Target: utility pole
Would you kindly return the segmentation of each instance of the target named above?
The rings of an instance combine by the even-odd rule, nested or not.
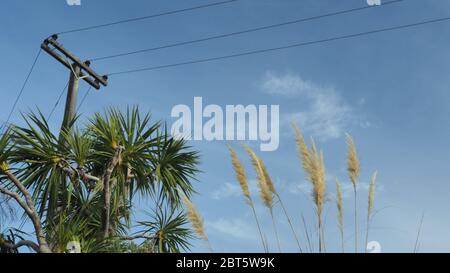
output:
[[[69,80],[67,96],[66,101],[66,106],[65,108],[63,122],[61,127],[61,131],[65,129],[68,129],[70,122],[75,118],[76,112],[76,100],[78,95],[79,79],[77,75],[79,75],[81,70],[79,66],[74,65],[73,68],[73,73],[71,70]]]
[[[90,62],[88,61],[83,62],[59,43],[57,41],[58,37],[57,35],[53,35],[45,40],[41,45],[42,49],[70,70],[70,75],[63,121],[61,128],[61,131],[70,129],[73,120],[76,114],[76,101],[78,92],[79,80],[83,80],[96,89],[98,90],[102,87],[99,85],[107,86],[107,81],[108,79],[106,75],[102,76],[98,75],[95,71],[90,68]]]

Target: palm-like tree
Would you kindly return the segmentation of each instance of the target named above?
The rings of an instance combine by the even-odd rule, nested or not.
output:
[[[151,215],[150,213],[151,221],[140,221],[139,226],[143,229],[137,237],[141,236],[145,239],[142,245],[152,246],[152,252],[165,253],[178,253],[183,250],[188,250],[190,246],[189,240],[194,238],[193,232],[185,226],[188,222],[187,216],[182,212],[180,212],[173,208],[158,206]],[[146,235],[150,233],[150,236]]]
[[[197,173],[198,154],[189,147],[184,140],[171,137],[160,122],[151,123],[149,114],[142,116],[136,106],[123,113],[115,109],[110,109],[103,115],[98,113],[93,116],[85,127],[81,129],[75,126],[76,118],[68,129],[57,135],[53,133],[41,112],[22,116],[27,125],[23,127],[12,127],[10,132],[0,142],[0,162],[3,171],[2,181],[12,181],[8,174],[14,175],[19,185],[8,183],[6,188],[26,197],[20,186],[30,194],[30,201],[35,208],[51,250],[61,252],[67,242],[75,239],[82,242],[84,251],[99,251],[105,248],[112,238],[128,237],[127,233],[132,223],[133,202],[138,195],[149,202],[149,198],[157,198],[172,208],[170,211],[155,211],[165,214],[161,219],[175,219],[173,231],[181,236],[173,236],[179,242],[162,248],[163,251],[174,252],[179,248],[184,248],[190,235],[182,227],[185,223],[183,215],[174,213],[179,210],[180,200],[180,191],[190,197],[193,191],[192,181]],[[9,166],[14,166],[14,173],[9,172]]]
[[[11,143],[11,135],[8,129],[0,139],[0,193],[10,199],[14,199],[31,221],[34,227],[36,236],[37,243],[22,240],[16,244],[6,243],[4,240],[0,241],[3,249],[5,245],[13,250],[25,245],[39,252],[46,253],[51,252],[43,231],[42,222],[35,208],[32,196],[30,192],[19,179],[17,175],[18,172],[13,169],[9,163],[9,159],[14,153],[15,145]]]

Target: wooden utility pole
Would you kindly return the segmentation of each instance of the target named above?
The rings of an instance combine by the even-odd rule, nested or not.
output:
[[[95,71],[90,68],[90,62],[88,61],[83,62],[63,46],[57,42],[58,36],[53,34],[52,36],[44,40],[41,46],[42,49],[70,70],[70,75],[63,122],[61,127],[61,131],[70,129],[73,120],[76,114],[76,100],[78,92],[79,80],[82,79],[97,90],[99,90],[101,86],[99,85],[107,86],[107,76],[99,76]]]
[[[61,128],[61,131],[68,128],[71,122],[75,118],[76,114],[76,99],[78,94],[79,80],[80,69],[77,65],[73,65],[73,71],[70,72],[70,76],[69,80],[67,96],[66,100],[66,104],[63,121]]]

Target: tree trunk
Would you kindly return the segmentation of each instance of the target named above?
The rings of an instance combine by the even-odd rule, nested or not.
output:
[[[8,249],[12,249],[16,250],[20,248],[21,247],[26,246],[32,249],[37,252],[40,252],[40,250],[39,246],[35,243],[31,241],[26,240],[22,240],[15,244],[4,242],[3,241],[2,246]]]
[[[120,147],[115,150],[114,156],[108,164],[106,169],[103,175],[103,200],[102,223],[102,231],[101,238],[106,240],[109,236],[110,227],[111,193],[111,179],[112,173],[115,168],[119,162],[121,154],[123,147]]]
[[[35,229],[36,237],[39,247],[39,253],[50,253],[52,252],[47,242],[45,234],[44,234],[40,218],[34,206],[34,201],[33,203],[32,197],[30,193],[26,188],[10,171],[5,171],[5,173],[8,177],[23,195],[25,199],[25,202],[17,193],[11,192],[6,191],[4,188],[2,192],[14,198],[24,210],[25,212],[31,220]]]
[[[111,198],[110,181],[110,176],[109,174],[109,179],[104,179],[103,196],[103,202],[102,223],[102,239],[105,239],[109,237],[110,219],[110,208],[111,204],[110,203]]]

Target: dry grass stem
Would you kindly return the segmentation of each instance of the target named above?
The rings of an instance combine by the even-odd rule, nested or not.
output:
[[[257,176],[257,183],[260,193],[261,198],[264,204],[267,208],[272,209],[273,207],[273,195],[271,190],[267,181],[266,173],[264,171],[259,158],[256,154],[250,147],[245,145],[244,147],[251,159],[252,164],[256,172]]]
[[[355,144],[352,137],[348,134],[347,135],[347,139],[348,153],[347,162],[348,168],[347,168],[350,179],[355,190],[356,191],[357,186],[357,182],[360,172],[360,164]]]
[[[187,215],[190,222],[195,232],[199,237],[207,242],[211,252],[213,252],[212,248],[210,244],[209,239],[205,231],[203,219],[198,211],[193,204],[188,198],[186,195],[182,194],[183,203],[184,203]]]
[[[271,217],[274,230],[277,241],[277,245],[280,252],[281,252],[281,247],[273,213],[273,198],[274,194],[277,194],[271,178],[263,162],[252,149],[248,146],[244,144],[244,147],[251,159],[252,164],[257,174],[257,180],[261,198],[264,204],[269,210]]]
[[[319,212],[322,212],[325,201],[326,196],[326,186],[325,175],[324,158],[323,153],[319,153],[313,140],[312,141],[311,149],[309,149],[300,130],[296,127],[294,127],[296,132],[296,141],[302,163],[303,168],[307,175],[308,180],[312,183],[313,189],[313,193],[314,201]]]
[[[368,214],[369,218],[371,217],[373,210],[374,205],[375,189],[376,184],[377,172],[375,172],[372,176],[369,188],[368,203]]]
[[[353,186],[354,194],[354,217],[355,239],[355,252],[358,252],[358,224],[357,201],[357,183],[360,172],[360,164],[355,144],[352,137],[348,133],[346,139],[348,149],[347,162],[347,168],[349,177]]]
[[[228,148],[230,152],[232,160],[232,164],[235,172],[236,173],[236,177],[240,185],[246,201],[251,208],[254,216],[260,236],[264,251],[267,253],[268,249],[265,238],[264,237],[262,231],[256,212],[253,201],[250,194],[247,177],[245,171],[245,169],[242,163],[239,159],[236,153],[232,147],[228,144]]]
[[[232,148],[232,147],[228,145],[228,148],[230,152],[232,160],[232,164],[235,172],[236,173],[236,177],[240,185],[247,202],[252,202],[248,184],[246,173],[242,163],[238,158],[237,154],[236,153]]]
[[[340,183],[337,178],[336,181],[336,202],[338,214],[338,224],[340,232],[341,238],[341,242],[342,252],[345,252],[344,243],[344,224],[343,219],[344,215],[343,210],[343,197],[342,188]]]
[[[367,216],[366,231],[366,235],[365,248],[367,252],[367,246],[369,238],[370,222],[372,217],[374,204],[375,192],[376,180],[377,176],[377,172],[376,172],[372,175],[369,188],[368,199],[368,207]]]
[[[307,174],[307,178],[311,183],[313,187],[313,196],[314,202],[316,206],[317,212],[318,227],[319,241],[319,251],[321,252],[325,249],[324,242],[324,235],[322,221],[322,213],[326,198],[326,183],[325,174],[324,157],[322,152],[319,152],[313,139],[311,139],[311,148],[309,149],[299,128],[294,126],[296,138],[296,142],[298,149],[303,168],[306,174]]]

